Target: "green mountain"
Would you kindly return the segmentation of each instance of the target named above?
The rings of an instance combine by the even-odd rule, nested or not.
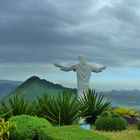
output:
[[[61,85],[57,84],[55,84],[44,79],[40,79],[40,78],[36,76],[33,76],[31,77],[24,82],[19,86],[12,92],[7,96],[2,99],[5,100],[14,95],[18,95],[23,96],[26,98],[30,99],[34,98],[38,96],[40,96],[45,93],[48,93],[50,95],[54,95],[52,96],[56,95],[61,92],[66,91],[71,93],[75,95],[76,93],[76,89],[67,88]]]

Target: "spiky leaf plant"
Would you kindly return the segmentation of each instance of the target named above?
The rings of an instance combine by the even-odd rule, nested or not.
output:
[[[16,95],[10,98],[9,99],[7,102],[2,102],[0,105],[0,107],[1,113],[5,113],[10,112],[5,116],[8,117],[24,114],[33,114],[34,112],[34,107],[31,101],[27,100],[26,101],[23,97]]]
[[[36,115],[39,116],[44,117],[44,119],[47,115],[48,111],[48,109],[53,102],[53,100],[54,100],[52,96],[48,95],[48,93],[44,93],[42,96],[38,96],[36,101],[34,101],[34,106],[36,107],[35,111],[36,109]]]
[[[59,94],[53,98],[52,98],[47,95],[45,95],[40,98],[38,98],[38,102],[40,105],[39,110],[41,115],[42,114],[43,116],[43,112],[47,120],[49,120],[52,124],[57,125],[69,125],[79,121],[80,116],[81,114],[80,110],[80,106],[76,97],[73,97],[72,94],[65,92]]]
[[[93,124],[97,118],[97,116],[98,116],[103,112],[110,108],[111,106],[111,101],[104,101],[104,95],[96,92],[95,90],[90,89],[88,90],[82,94],[84,95],[79,97],[79,101],[81,108],[81,110],[85,110],[84,113],[84,117],[86,118],[86,122],[89,123]]]

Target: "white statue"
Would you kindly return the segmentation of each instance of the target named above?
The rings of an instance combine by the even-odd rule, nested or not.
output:
[[[89,88],[89,82],[92,71],[93,72],[97,73],[100,72],[106,68],[106,66],[97,66],[93,65],[93,66],[86,63],[86,62],[83,56],[81,54],[79,57],[80,62],[77,64],[67,67],[68,66],[63,66],[60,64],[56,63],[55,66],[60,68],[62,70],[67,72],[68,71],[72,71],[70,70],[76,71],[77,75],[77,84],[78,96],[82,96],[84,91],[87,91]]]

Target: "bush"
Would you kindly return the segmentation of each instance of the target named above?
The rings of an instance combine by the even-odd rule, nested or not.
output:
[[[127,123],[125,119],[116,114],[111,115],[113,116],[103,116],[103,115],[98,117],[96,121],[95,122],[95,126],[97,130],[110,131],[118,131],[125,130],[127,126]]]
[[[101,113],[109,109],[111,105],[111,101],[104,101],[104,95],[98,93],[94,90],[89,89],[88,91],[84,93],[83,97],[81,97],[83,96],[79,97],[79,102],[81,107],[81,111],[85,110],[84,111],[84,117],[86,118],[86,122],[91,124],[94,123],[97,118],[97,116],[101,115]]]
[[[11,131],[11,140],[33,140],[33,137],[34,139],[37,135],[38,137],[38,130],[41,128],[45,128],[43,127],[47,128],[52,127],[50,123],[46,120],[42,118],[39,118],[35,116],[24,115],[21,115],[13,117],[10,119],[12,122],[15,122],[16,128],[12,133]]]
[[[56,125],[69,125],[74,123],[78,123],[81,114],[80,110],[80,106],[78,101],[77,98],[72,96],[73,95],[66,92],[64,92],[52,98],[47,95],[43,95],[42,97],[38,98],[37,105],[38,103],[38,115],[40,114],[42,116],[47,117],[45,118],[53,124]]]
[[[104,111],[101,115],[101,117],[107,117],[111,116],[111,113],[107,111]]]
[[[41,133],[39,133],[40,135],[39,136],[40,140],[110,140],[110,139],[106,137],[99,134],[96,134],[96,133],[92,131],[88,131],[83,129],[78,126],[74,126],[73,125],[69,126],[65,126],[50,128],[48,129],[44,128],[39,131]]]
[[[110,110],[112,113],[115,113],[121,116],[126,120],[128,124],[137,124],[138,120],[139,120],[138,117],[140,116],[138,112],[133,109],[126,108],[122,107],[118,107],[120,108],[117,108]]]
[[[127,115],[131,116],[132,117],[138,117],[139,115],[140,114],[136,111],[132,109],[126,108],[120,107],[122,108],[117,108],[112,111],[122,116]]]
[[[1,140],[5,140],[9,139],[10,134],[9,136],[10,131],[13,132],[11,131],[15,128],[15,124],[13,122],[9,121],[5,121],[5,119],[4,118],[0,118],[0,138]]]
[[[139,131],[140,129],[140,120],[137,124],[137,127]]]

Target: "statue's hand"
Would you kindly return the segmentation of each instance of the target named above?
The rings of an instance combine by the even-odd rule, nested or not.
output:
[[[57,67],[61,67],[61,65],[57,63],[53,64]]]
[[[105,65],[106,66],[102,66],[102,70],[105,70],[107,66]]]

